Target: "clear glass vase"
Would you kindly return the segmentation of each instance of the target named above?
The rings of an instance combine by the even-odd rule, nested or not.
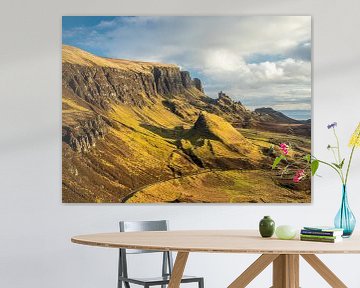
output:
[[[335,218],[334,223],[336,228],[341,228],[344,230],[343,233],[343,237],[350,237],[352,234],[354,230],[356,224],[356,220],[354,215],[351,210],[348,203],[347,190],[347,189],[346,185],[343,185],[342,190],[342,197],[341,206]]]

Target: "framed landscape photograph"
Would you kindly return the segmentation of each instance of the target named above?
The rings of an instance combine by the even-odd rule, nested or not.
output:
[[[311,16],[305,16],[158,16],[62,16],[62,202],[68,203],[311,203],[311,177],[306,172],[309,164],[306,160],[311,150]]]

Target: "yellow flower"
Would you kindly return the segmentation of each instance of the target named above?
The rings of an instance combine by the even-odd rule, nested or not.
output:
[[[351,140],[350,138],[349,146],[353,146],[360,147],[360,121],[356,129],[352,135]]]

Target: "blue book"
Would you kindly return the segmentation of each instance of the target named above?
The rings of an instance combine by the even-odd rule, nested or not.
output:
[[[305,227],[301,230],[301,234],[305,235],[309,235],[328,236],[339,236],[343,235],[343,229],[341,228],[337,228],[325,226],[316,226],[314,227]]]

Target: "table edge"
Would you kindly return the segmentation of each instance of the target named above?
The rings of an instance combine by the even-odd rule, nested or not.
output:
[[[198,253],[218,253],[241,254],[295,254],[293,255],[311,254],[360,254],[360,250],[347,250],[339,251],[319,250],[315,251],[305,250],[276,250],[272,251],[259,249],[217,249],[193,248],[189,249],[176,247],[165,246],[159,247],[160,246],[144,245],[120,244],[108,243],[85,240],[75,239],[80,236],[71,237],[71,242],[75,244],[97,247],[105,248],[128,249],[137,249],[141,250],[162,251],[181,252]],[[332,243],[324,243],[331,245],[337,245]]]

